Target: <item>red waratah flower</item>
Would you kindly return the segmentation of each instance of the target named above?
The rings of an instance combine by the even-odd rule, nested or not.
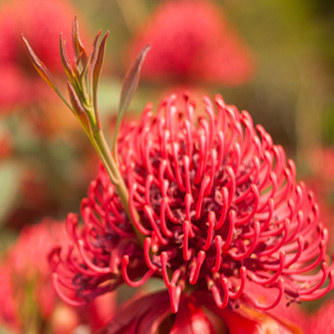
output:
[[[302,331],[294,324],[283,318],[279,319],[244,305],[240,305],[239,309],[233,310],[227,308],[221,309],[214,304],[211,299],[197,291],[189,295],[184,293],[180,299],[179,309],[176,315],[171,312],[168,294],[165,290],[149,295],[138,298],[128,303],[116,312],[107,324],[98,334],[122,334],[126,333],[147,334],[165,333],[178,334],[188,333],[195,334],[236,333],[259,334],[265,333],[288,334],[302,334]]]
[[[62,73],[62,64],[58,56],[59,40],[58,35],[60,31],[69,39],[71,35],[71,21],[76,11],[69,2],[62,0],[52,0],[48,1],[40,0],[16,0],[4,3],[0,9],[0,28],[1,32],[0,41],[0,48],[2,51],[0,55],[0,66],[1,70],[0,85],[1,89],[0,108],[7,108],[33,101],[49,93],[37,78],[36,74],[28,60],[23,56],[24,50],[21,39],[22,32],[27,36],[36,50],[42,55],[48,67],[56,73]]]
[[[1,277],[7,277],[7,281],[2,283],[2,289],[7,289],[11,292],[9,300],[17,317],[9,323],[3,315],[3,308],[8,306],[1,306],[1,312],[0,313],[2,322],[11,326],[15,325],[23,330],[29,326],[29,320],[25,317],[39,319],[50,319],[52,313],[56,306],[57,297],[54,292],[50,278],[50,272],[47,257],[48,254],[58,243],[64,246],[70,242],[63,224],[46,219],[42,223],[24,228],[16,242],[8,251],[5,255],[2,265],[6,270],[5,272],[1,271]],[[38,307],[31,308],[32,303]],[[26,289],[30,289],[31,293],[27,293]]]
[[[183,291],[200,290],[221,309],[238,307],[241,301],[261,310],[273,308],[285,297],[287,303],[319,298],[334,287],[333,270],[325,254],[328,237],[327,231],[318,220],[319,210],[312,192],[307,191],[305,184],[296,182],[294,162],[286,159],[283,147],[272,144],[272,139],[261,125],[254,127],[251,116],[245,111],[240,113],[235,106],[226,105],[220,95],[215,98],[215,107],[208,97],[203,98],[204,112],[196,111],[196,107],[186,94],[183,100],[183,108],[175,108],[176,95],[163,99],[155,116],[150,103],[146,106],[139,123],[123,126],[118,137],[118,161],[120,170],[129,190],[129,206],[136,233],[126,215],[120,200],[106,172],[101,168],[97,179],[91,183],[87,198],[82,201],[81,214],[84,226],[77,226],[78,216],[70,213],[67,218],[67,231],[75,243],[66,256],[55,250],[51,257],[54,287],[63,299],[74,305],[82,305],[96,296],[115,289],[121,282],[137,288],[151,277],[162,277],[168,290],[173,312],[177,312]],[[249,283],[275,291],[266,303],[262,303],[246,290]],[[328,286],[324,287],[326,280],[330,280]]]
[[[178,84],[182,82],[196,82],[229,85],[237,85],[249,80],[254,71],[254,66],[252,58],[248,49],[234,30],[226,20],[220,8],[209,1],[199,0],[162,1],[151,15],[149,20],[136,35],[130,47],[130,58],[133,59],[140,49],[150,42],[152,48],[142,69],[142,78],[153,81],[162,80],[177,80]]]

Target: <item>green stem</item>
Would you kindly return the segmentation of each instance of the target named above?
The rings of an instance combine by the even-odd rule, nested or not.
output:
[[[119,7],[125,23],[130,33],[133,34],[135,33],[148,16],[148,11],[144,0],[117,0],[118,5]]]
[[[138,240],[142,247],[144,243],[144,235],[139,231],[135,225],[130,212],[129,203],[129,196],[127,188],[121,175],[115,160],[111,155],[103,133],[101,129],[97,129],[97,131],[93,131],[93,137],[90,138],[96,150],[105,166],[109,176],[116,189],[128,217],[129,218]],[[139,220],[139,215],[135,210],[136,219]]]

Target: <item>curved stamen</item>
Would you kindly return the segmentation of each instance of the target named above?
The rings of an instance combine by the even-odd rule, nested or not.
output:
[[[90,261],[86,255],[84,249],[84,244],[83,240],[78,240],[77,244],[80,255],[83,261],[87,266],[89,268],[94,272],[95,272],[98,274],[106,274],[111,272],[111,269],[108,267],[102,267],[97,266]]]
[[[251,301],[256,308],[262,310],[268,310],[273,308],[278,305],[278,304],[282,298],[284,290],[284,282],[282,278],[281,277],[278,281],[279,287],[279,293],[277,297],[271,304],[265,305],[262,304],[257,301],[258,300],[251,299]]]
[[[161,244],[166,245],[168,244],[168,239],[162,237],[160,230],[157,225],[155,221],[155,217],[154,216],[155,214],[152,208],[147,205],[146,204],[143,208],[143,210],[151,225],[158,239]]]
[[[244,253],[236,253],[232,251],[229,251],[228,253],[234,260],[239,261],[244,259],[250,255],[254,250],[258,242],[258,240],[260,232],[260,226],[259,222],[255,222],[254,225],[254,233],[253,240],[251,244],[248,248]]]
[[[210,182],[210,180],[209,176],[205,176],[202,181],[201,184],[200,191],[197,200],[195,218],[198,219],[199,219],[201,215],[201,210],[202,208],[205,191]]]
[[[231,243],[233,236],[234,224],[235,226],[236,211],[232,210],[229,213],[229,228],[227,236],[224,244],[222,249],[224,250],[222,251],[226,251],[229,247]]]
[[[122,259],[122,275],[125,282],[127,284],[131,287],[135,288],[141,286],[147,282],[150,277],[154,274],[155,270],[150,269],[146,272],[142,278],[135,282],[130,279],[127,272],[127,267],[129,263],[129,257],[128,255],[124,255]]]
[[[247,270],[245,266],[241,267],[239,272],[241,283],[240,281],[240,286],[237,288],[235,293],[231,291],[229,291],[229,298],[234,299],[238,299],[242,294],[244,290],[245,285],[247,276]]]
[[[160,226],[162,231],[166,236],[170,238],[174,236],[173,232],[168,229],[166,221],[166,212],[168,204],[168,197],[164,197],[161,202],[160,211]]]
[[[332,269],[329,273],[329,283],[327,287],[320,289],[308,295],[304,295],[300,296],[300,300],[305,301],[310,301],[321,298],[324,296],[334,288],[334,272]]]
[[[223,309],[227,306],[229,299],[229,295],[228,291],[229,287],[228,280],[224,277],[223,279],[222,277],[221,283],[224,294],[223,296],[223,300],[221,299],[221,295],[219,291],[219,290],[215,284],[213,284],[210,288],[212,294],[216,304],[219,308]]]
[[[189,279],[190,284],[194,285],[197,282],[199,275],[201,267],[205,259],[206,255],[206,253],[202,250],[198,252],[196,264],[195,266],[191,268]]]
[[[236,219],[235,224],[237,225],[241,225],[246,223],[250,221],[254,215],[257,210],[258,206],[259,200],[260,195],[257,187],[253,183],[251,186],[251,191],[253,194],[253,199],[254,201],[253,208],[249,214],[242,218],[238,219]]]
[[[139,232],[145,235],[150,235],[151,233],[150,231],[143,227],[143,226],[138,220],[136,217],[134,203],[133,196],[136,189],[136,185],[135,183],[130,187],[129,194],[129,208],[131,216],[135,225]]]
[[[147,205],[151,206],[150,192],[150,188],[153,182],[153,178],[154,179],[152,174],[150,174],[146,177],[145,184],[145,200]]]
[[[304,248],[304,240],[303,236],[299,236],[297,240],[298,248],[298,250],[294,257],[284,265],[286,266],[284,267],[288,268],[295,263],[296,263],[301,255]]]
[[[66,304],[76,307],[87,305],[85,301],[79,301],[71,299],[64,294],[62,290],[59,286],[58,279],[58,275],[57,273],[53,273],[52,276],[52,280],[53,286],[57,294]]]
[[[219,221],[218,220],[218,224],[215,226],[215,230],[219,230],[223,225],[226,218],[227,212],[229,207],[228,200],[228,189],[225,187],[224,186],[221,190],[222,197],[223,201],[223,206]]]
[[[185,179],[186,193],[191,194],[192,194],[191,189],[191,185],[189,171],[190,173],[190,161],[189,156],[185,155],[183,157],[184,172],[185,174]]]
[[[323,274],[321,279],[317,284],[312,287],[308,289],[302,289],[300,292],[300,296],[305,295],[309,295],[311,294],[320,288],[325,282],[327,278],[328,274],[328,267],[327,263],[323,262],[321,266],[321,269]]]
[[[153,263],[150,257],[150,256],[151,238],[147,237],[146,237],[144,241],[144,253],[145,261],[149,269],[153,270],[151,271],[156,271],[158,269],[157,265],[153,264]]]
[[[190,222],[188,221],[184,221],[183,226],[184,239],[183,242],[183,257],[185,261],[189,261],[191,258],[192,254],[192,250],[189,249],[189,236],[191,227],[190,226]]]
[[[206,242],[204,246],[203,245],[203,250],[206,251],[210,248],[213,237],[213,232],[215,221],[215,215],[214,211],[210,211],[208,215],[208,229]]]
[[[168,256],[166,252],[164,250],[160,255],[161,267],[163,279],[166,286],[167,287],[171,286],[170,285],[170,283],[167,268],[167,262]]]
[[[261,279],[256,276],[256,273],[250,272],[252,271],[248,271],[248,275],[251,279],[253,281],[258,284],[265,286],[274,283],[279,278],[285,266],[284,264],[286,255],[285,254],[284,252],[280,252],[279,255],[279,264],[278,268],[275,268],[276,273],[267,279]],[[267,273],[268,275],[270,274],[268,273]]]
[[[222,260],[222,256],[223,240],[221,236],[220,235],[216,235],[214,240],[215,244],[216,251],[215,264],[212,270],[214,272],[212,273],[218,272],[221,266]]]

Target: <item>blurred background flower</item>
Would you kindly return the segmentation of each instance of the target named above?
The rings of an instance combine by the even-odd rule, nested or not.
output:
[[[162,1],[154,10],[143,27],[136,32],[135,38],[130,46],[129,59],[134,59],[136,55],[146,44],[151,44],[151,49],[143,66],[141,77],[143,81],[148,80],[154,83],[170,83],[179,85],[184,84],[192,86],[197,84],[201,85],[214,84],[226,86],[238,85],[250,80],[255,66],[251,56],[250,50],[246,47],[245,43],[231,27],[225,17],[221,7],[215,6],[212,2],[200,0]]]
[[[85,308],[73,308],[60,301],[53,288],[48,260],[49,253],[56,246],[68,247],[69,243],[64,222],[58,222],[46,218],[40,223],[32,226],[26,225],[22,230],[14,245],[3,254],[0,266],[0,293],[5,302],[0,305],[0,325],[16,333],[41,333],[64,334],[74,333],[75,329],[83,325],[91,332],[103,325],[113,311],[114,307],[115,295],[110,294],[98,299]]]

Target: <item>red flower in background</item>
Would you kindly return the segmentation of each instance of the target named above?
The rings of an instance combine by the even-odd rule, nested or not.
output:
[[[13,288],[11,277],[11,271],[9,266],[4,263],[0,267],[0,294],[3,301],[6,302],[1,303],[0,310],[0,328],[4,326],[10,328],[14,330],[19,330],[19,325],[17,309],[15,303]]]
[[[48,260],[48,253],[57,245],[67,248],[70,242],[63,223],[53,221],[49,219],[45,219],[38,225],[24,227],[17,241],[6,253],[1,265],[0,274],[0,292],[5,301],[0,307],[0,325],[6,326],[17,333],[28,332],[28,328],[35,328],[39,333],[43,333],[43,329],[46,325],[52,328],[52,334],[67,334],[82,323],[86,323],[90,328],[98,329],[107,319],[100,304],[103,303],[103,308],[109,312],[113,311],[113,297],[107,296],[103,300],[97,299],[88,309],[74,309],[60,301],[57,297],[52,285],[51,275]]]
[[[238,35],[230,26],[219,7],[207,1],[199,0],[162,1],[151,15],[149,20],[137,34],[132,42],[129,53],[132,60],[144,45],[149,43],[153,46],[142,69],[141,78],[153,81],[168,80],[177,80],[178,84],[186,81],[227,85],[237,85],[249,80],[254,72],[254,64],[250,52]]]
[[[44,319],[44,321],[51,321],[52,313],[56,308],[57,298],[52,286],[47,258],[48,254],[55,245],[60,244],[66,246],[69,242],[64,226],[62,224],[46,219],[40,224],[32,226],[25,226],[16,242],[9,250],[6,254],[2,264],[1,276],[2,280],[1,289],[7,291],[6,303],[2,303],[0,309],[1,323],[21,332],[27,329],[33,321],[40,321],[37,319]],[[77,326],[78,317],[75,313],[75,321],[74,326]],[[11,306],[11,317],[8,316],[9,312],[8,307]]]
[[[78,216],[71,213],[67,218],[67,229],[75,245],[65,257],[56,249],[50,259],[54,268],[53,281],[61,298],[75,305],[82,305],[96,296],[114,289],[123,282],[133,287],[140,286],[151,277],[163,278],[169,293],[172,311],[177,312],[182,292],[193,289],[205,292],[221,309],[238,307],[242,301],[264,310],[276,307],[285,294],[288,302],[311,300],[321,297],[333,287],[333,271],[325,254],[328,238],[327,230],[318,221],[318,208],[312,192],[308,192],[304,183],[297,184],[295,177],[295,164],[290,160],[286,161],[283,147],[274,145],[270,136],[260,125],[254,128],[252,119],[246,111],[240,112],[233,106],[226,105],[220,96],[215,99],[217,113],[209,97],[203,97],[205,111],[195,116],[195,106],[188,96],[184,97],[182,110],[175,107],[176,95],[163,99],[155,116],[152,112],[152,105],[148,104],[139,123],[124,126],[118,137],[119,166],[129,190],[129,204],[132,218],[137,229],[144,238],[142,249],[110,180],[102,167],[97,179],[91,183],[87,199],[83,200],[80,212],[85,226],[77,226]],[[249,282],[276,292],[263,304],[247,290]],[[328,278],[328,287],[322,287]]]
[[[1,32],[0,41],[0,69],[2,74],[0,78],[0,87],[1,91],[0,100],[0,108],[4,109],[34,101],[43,96],[50,93],[43,84],[42,86],[40,80],[36,80],[37,76],[32,66],[26,57],[21,38],[22,32],[29,39],[36,50],[42,55],[46,62],[46,65],[55,73],[62,73],[62,66],[59,56],[59,32],[62,32],[70,40],[71,32],[71,24],[75,11],[70,2],[62,0],[17,0],[4,3],[0,9],[0,28]]]
[[[334,250],[333,228],[334,208],[334,168],[333,170],[334,162],[334,147],[326,147],[324,148],[318,148],[309,152],[308,156],[308,160],[303,163],[309,168],[308,174],[303,178],[307,180],[309,187],[313,190],[317,197],[320,208],[320,218],[321,220],[329,231],[330,240],[329,245],[331,251]]]

